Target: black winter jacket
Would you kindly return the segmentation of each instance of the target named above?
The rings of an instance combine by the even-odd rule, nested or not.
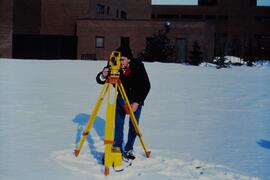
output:
[[[127,95],[130,102],[131,103],[136,102],[140,104],[141,105],[143,105],[146,98],[149,92],[151,87],[149,79],[143,63],[141,61],[137,60],[133,60],[131,61],[130,62],[130,68],[131,72],[128,76],[124,76],[123,72],[124,71],[120,70],[120,79],[122,83]],[[96,81],[100,84],[104,84],[106,80],[102,81],[100,77],[102,73],[103,72],[99,72],[96,78]]]

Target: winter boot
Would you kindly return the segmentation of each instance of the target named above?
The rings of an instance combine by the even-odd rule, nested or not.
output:
[[[123,154],[123,158],[127,160],[134,160],[136,158],[133,152],[133,150],[128,150],[130,151],[124,151]]]

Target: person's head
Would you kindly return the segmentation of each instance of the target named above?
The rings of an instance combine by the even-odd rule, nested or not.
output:
[[[121,63],[121,69],[125,69],[129,67],[130,59],[129,59],[126,57],[121,55],[120,61]]]
[[[133,60],[133,56],[132,51],[129,47],[119,46],[121,47],[117,48],[117,52],[118,50],[121,54],[121,59],[120,57],[121,63],[121,68],[124,69],[128,68],[129,66],[130,61]]]

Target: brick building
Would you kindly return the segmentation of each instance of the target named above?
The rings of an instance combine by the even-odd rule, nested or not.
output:
[[[199,0],[197,6],[177,5],[151,5],[151,0],[138,0],[134,1],[122,0],[4,0],[0,0],[0,57],[60,59],[64,58],[73,59],[105,59],[109,56],[110,52],[122,44],[129,45],[132,49],[135,57],[144,49],[147,39],[155,33],[164,28],[164,24],[169,21],[170,25],[169,37],[172,43],[175,47],[174,53],[169,61],[176,62],[180,62],[188,59],[188,53],[191,49],[193,42],[198,41],[204,55],[204,59],[210,60],[222,51],[230,55],[243,56],[246,51],[252,51],[255,56],[262,58],[270,58],[270,7],[260,7],[256,6],[256,0]]]
[[[13,2],[9,0],[0,0],[0,57],[5,58],[13,57],[12,56],[12,20],[13,16],[12,12]]]

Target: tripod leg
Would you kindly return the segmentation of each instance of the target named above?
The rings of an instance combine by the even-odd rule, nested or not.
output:
[[[108,97],[106,111],[106,120],[105,131],[104,140],[105,144],[113,144],[114,138],[114,125],[115,117],[116,105],[117,87],[117,83],[115,86],[114,92],[111,92],[111,85],[109,85],[108,92]],[[111,95],[113,95],[112,98],[111,100]]]
[[[82,147],[91,128],[93,124],[99,109],[101,104],[108,89],[108,85],[110,84],[106,83],[105,84],[99,96],[95,106],[91,115],[85,128],[81,138],[80,141],[79,145],[78,146],[74,151],[74,153],[76,157],[78,156]]]
[[[104,174],[107,176],[109,173],[109,167],[114,165],[116,166],[120,166],[122,162],[122,155],[120,149],[118,150],[114,149],[116,150],[111,149],[114,142],[114,132],[116,105],[117,90],[117,86],[119,85],[115,84],[114,92],[111,93],[111,85],[109,85],[108,92],[108,97],[107,106],[105,131],[104,142],[105,146],[104,163],[105,169]],[[111,100],[111,95],[113,95],[112,98]]]
[[[121,82],[119,83],[120,87],[119,86],[120,93],[122,97],[126,103],[128,107],[128,109],[130,113],[130,115],[131,121],[138,136],[145,152],[147,158],[151,157],[150,156],[151,151],[147,150],[146,146],[142,137],[142,134],[141,133],[137,122],[133,111],[132,110],[131,106],[126,94],[123,86]]]

